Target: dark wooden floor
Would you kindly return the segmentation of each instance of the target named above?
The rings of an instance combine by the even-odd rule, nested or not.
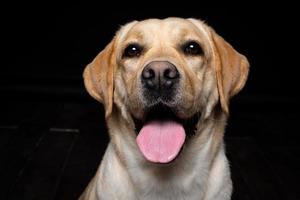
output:
[[[102,107],[93,101],[66,102],[62,101],[25,101],[16,100],[3,102],[0,108],[0,199],[24,199],[29,200],[76,199],[94,174],[106,147],[108,140],[104,123]],[[300,134],[297,128],[299,121],[298,112],[282,109],[273,109],[271,104],[264,105],[259,107],[259,112],[250,108],[239,109],[233,107],[232,115],[226,133],[226,145],[228,157],[230,161],[234,186],[233,200],[263,200],[267,199],[278,200],[300,200],[299,188],[300,168],[300,147],[295,135]]]

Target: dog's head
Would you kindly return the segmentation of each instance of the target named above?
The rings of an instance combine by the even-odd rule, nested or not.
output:
[[[166,163],[174,159],[184,143],[186,135],[194,133],[196,122],[201,118],[205,119],[211,116],[217,106],[222,113],[228,114],[229,99],[243,88],[247,78],[249,65],[247,59],[240,54],[211,28],[199,20],[191,19],[169,18],[163,20],[153,19],[138,22],[134,21],[124,26],[119,30],[114,38],[107,46],[86,68],[84,72],[85,85],[90,95],[104,104],[107,118],[113,117],[113,112],[119,112],[123,118],[133,124],[137,133],[137,143],[144,156],[152,162]]]

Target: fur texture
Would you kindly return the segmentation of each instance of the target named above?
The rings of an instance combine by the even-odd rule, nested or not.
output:
[[[85,68],[84,75],[85,86],[92,97],[104,104],[106,112],[106,121],[111,139],[100,166],[95,176],[79,199],[90,200],[111,200],[115,199],[144,200],[182,199],[195,200],[227,200],[231,198],[232,186],[229,167],[224,150],[223,134],[228,114],[229,99],[243,88],[247,78],[249,65],[247,59],[240,54],[211,28],[200,20],[192,19],[168,18],[163,20],[153,19],[132,22],[122,27],[113,39],[101,53]],[[170,163],[161,165],[147,161],[140,152],[136,143],[136,129],[134,119],[142,119],[148,106],[142,92],[143,88],[139,77],[144,67],[150,61],[167,61],[173,63],[177,68],[181,76],[180,83],[176,91],[176,95],[171,104],[176,108],[178,117],[186,119],[200,112],[201,116],[195,126],[195,134],[187,139],[179,156]],[[186,56],[179,47],[185,42],[190,40],[198,42],[203,50],[203,56]],[[138,58],[124,58],[122,55],[127,45],[133,43],[138,43],[144,46],[144,51]]]

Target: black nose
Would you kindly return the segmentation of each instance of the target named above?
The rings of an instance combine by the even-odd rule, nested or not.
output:
[[[141,77],[143,85],[144,85],[147,89],[152,90],[160,91],[172,89],[174,86],[179,80],[179,75],[178,71],[175,66],[171,63],[166,61],[153,61],[146,65],[142,72],[142,77]]]

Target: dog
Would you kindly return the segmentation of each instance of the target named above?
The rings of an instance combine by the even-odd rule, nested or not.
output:
[[[80,197],[81,200],[161,200],[165,199],[210,200],[227,200],[231,198],[232,190],[232,184],[229,165],[225,154],[223,136],[226,123],[229,113],[229,100],[243,88],[247,79],[249,68],[249,64],[247,58],[238,52],[209,26],[202,21],[197,19],[167,18],[165,19],[149,19],[141,21],[134,21],[122,26],[111,41],[84,70],[83,76],[86,89],[91,96],[104,105],[106,121],[110,138],[108,146],[96,174]]]

